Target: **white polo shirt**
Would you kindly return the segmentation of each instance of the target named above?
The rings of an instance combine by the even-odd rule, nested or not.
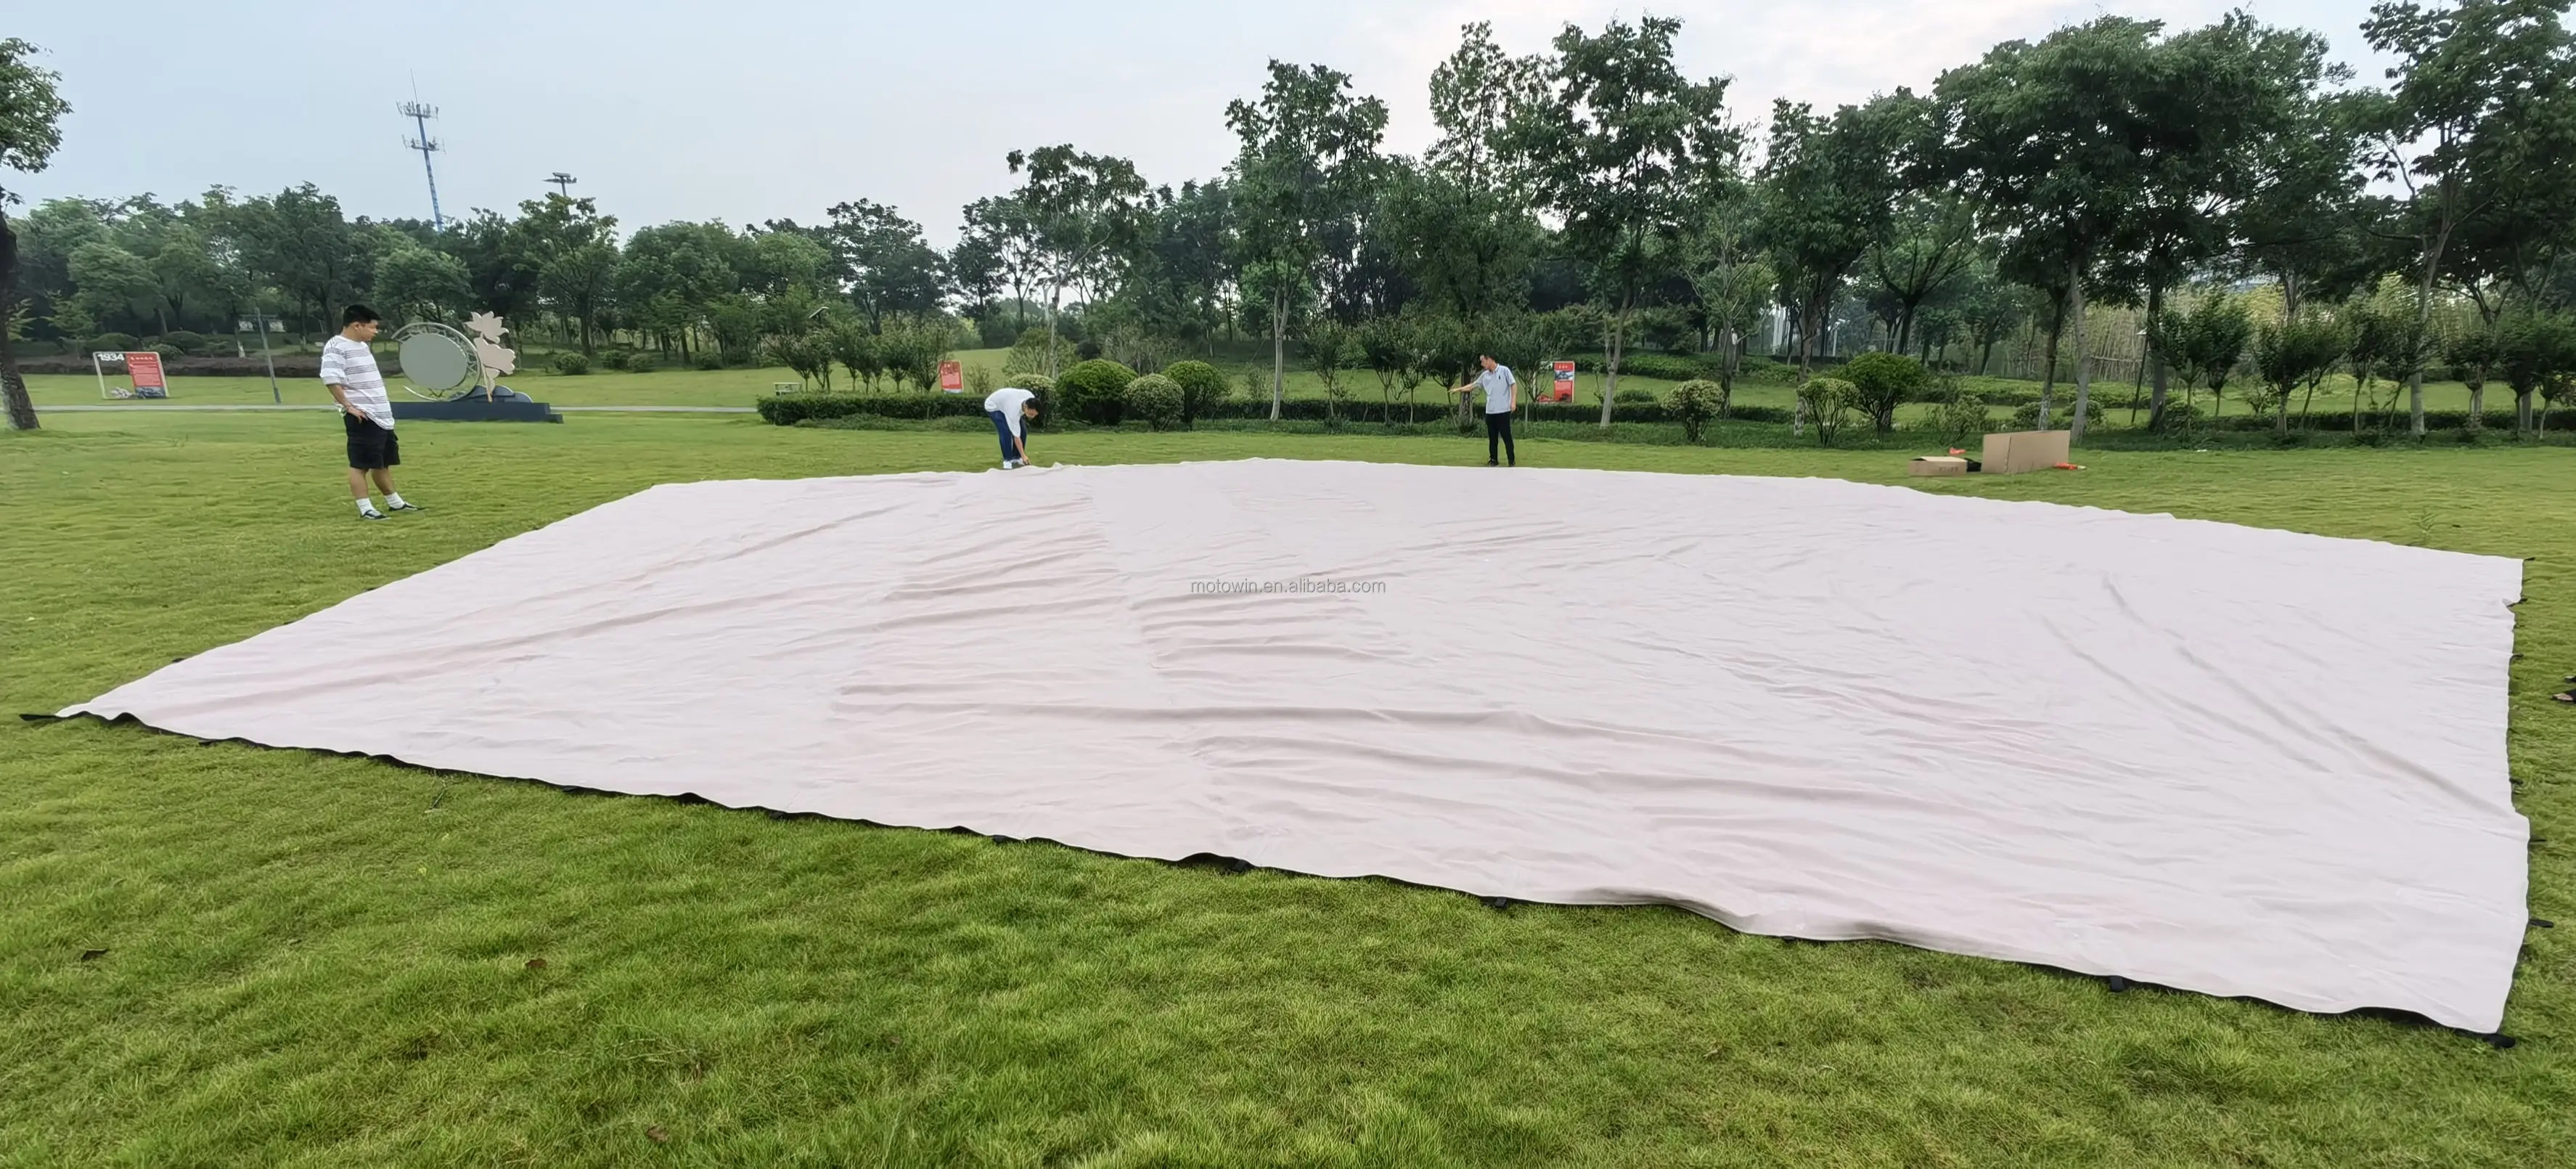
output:
[[[326,342],[322,354],[320,376],[325,385],[342,387],[348,401],[379,426],[390,430],[396,425],[383,379],[369,346],[336,334]]]
[[[1511,412],[1513,405],[1513,388],[1516,384],[1516,378],[1511,368],[1499,364],[1477,376],[1476,383],[1483,391],[1485,398],[1485,412],[1490,414]]]
[[[1005,387],[992,392],[983,403],[987,414],[998,412],[1004,416],[1013,437],[1023,437],[1023,427],[1022,406],[1034,398],[1035,394],[1027,389],[1015,387]]]

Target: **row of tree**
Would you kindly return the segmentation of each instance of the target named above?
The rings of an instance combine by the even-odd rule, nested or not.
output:
[[[1003,341],[1038,327],[1045,376],[1059,371],[1059,337],[1078,334],[1144,349],[1207,345],[1239,328],[1269,341],[1274,415],[1294,342],[1408,317],[1452,322],[1452,334],[1530,334],[1511,322],[1536,313],[1579,324],[1608,373],[1604,422],[1622,370],[1642,346],[1701,352],[1727,387],[1759,338],[1807,377],[1837,321],[1865,316],[1880,347],[1931,357],[1983,350],[2028,323],[2048,338],[2040,418],[2049,419],[2061,337],[2070,343],[2078,437],[2093,409],[2086,315],[2105,302],[2133,307],[2149,325],[2152,426],[2182,358],[2162,326],[2177,302],[2253,281],[2276,287],[2277,330],[2333,315],[2330,306],[2402,275],[2412,320],[2392,341],[2415,432],[2423,430],[2422,373],[2458,328],[2495,337],[2565,313],[2576,289],[2576,49],[2561,0],[2379,3],[2361,30],[2395,65],[2376,87],[2328,60],[2323,37],[2233,14],[2200,29],[2108,16],[1994,48],[1918,93],[1903,89],[1828,111],[1782,100],[1757,127],[1728,108],[1726,77],[1691,78],[1674,61],[1680,21],[1654,17],[1563,29],[1542,52],[1514,56],[1476,23],[1429,80],[1437,140],[1418,158],[1384,151],[1387,106],[1327,67],[1273,62],[1262,86],[1225,109],[1237,155],[1222,175],[1172,186],[1151,184],[1130,161],[1059,144],[1009,154],[1013,189],[966,206],[957,245],[942,252],[897,211],[863,199],[839,204],[816,224],[667,224],[626,235],[590,201],[553,195],[435,232],[416,222],[351,220],[312,186],[244,200],[219,190],[182,204],[47,202],[25,220],[33,328],[77,337],[80,327],[222,319],[263,297],[316,322],[348,296],[424,317],[478,308],[547,319],[585,350],[612,331],[666,350],[754,360],[766,340],[900,329],[957,310]]]

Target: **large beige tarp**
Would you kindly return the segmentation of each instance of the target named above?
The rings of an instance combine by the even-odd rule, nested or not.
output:
[[[1373,875],[1534,902],[1678,904],[1751,932],[1819,939],[1878,938],[2327,1011],[2394,1007],[2483,1032],[2498,1027],[2525,922],[2526,821],[2511,807],[2504,738],[2518,561],[2061,505],[1996,502],[1839,481],[1266,461],[658,486],[163,670],[75,709],[175,730],[589,788],[1023,837],[1148,858],[1214,853],[1310,874]]]

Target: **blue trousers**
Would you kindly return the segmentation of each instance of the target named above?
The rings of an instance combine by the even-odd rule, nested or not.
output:
[[[1025,437],[1012,434],[1011,419],[1001,411],[988,411],[988,417],[993,423],[997,432],[1002,458],[1006,461],[1024,458]]]

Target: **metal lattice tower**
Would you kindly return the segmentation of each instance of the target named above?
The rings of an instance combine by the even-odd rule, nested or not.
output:
[[[432,209],[434,230],[443,233],[443,218],[438,199],[432,155],[442,149],[442,143],[431,136],[426,127],[426,121],[438,117],[438,108],[416,101],[401,103],[398,108],[401,114],[415,121],[417,136],[405,138],[406,147],[422,153],[425,173],[427,178]]]

